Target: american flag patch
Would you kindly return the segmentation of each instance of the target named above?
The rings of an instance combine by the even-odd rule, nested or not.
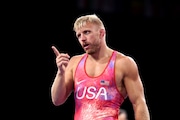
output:
[[[101,80],[100,83],[102,85],[109,85],[109,81],[105,80]]]

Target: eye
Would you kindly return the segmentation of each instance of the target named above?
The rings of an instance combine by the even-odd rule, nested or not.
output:
[[[90,32],[89,30],[86,30],[82,33],[87,34],[91,33]]]

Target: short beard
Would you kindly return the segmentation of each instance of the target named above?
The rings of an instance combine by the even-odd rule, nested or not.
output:
[[[90,55],[92,55],[96,53],[98,50],[99,52],[99,46],[94,46],[93,48],[86,51],[85,52]]]

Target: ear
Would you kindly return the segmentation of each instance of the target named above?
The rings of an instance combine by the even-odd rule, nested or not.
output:
[[[100,29],[100,37],[104,37],[106,33],[105,29]]]

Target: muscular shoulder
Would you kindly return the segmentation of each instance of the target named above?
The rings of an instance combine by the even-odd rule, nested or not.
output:
[[[116,64],[116,68],[120,70],[125,74],[128,74],[132,73],[137,72],[137,65],[135,61],[132,57],[119,52],[117,54]]]
[[[85,54],[79,54],[81,55],[76,55],[71,57],[70,62],[76,62],[80,60]]]
[[[70,66],[72,70],[74,70],[81,59],[84,55],[85,54],[80,54],[82,55],[76,55],[72,57],[71,58],[69,62],[68,66]]]

